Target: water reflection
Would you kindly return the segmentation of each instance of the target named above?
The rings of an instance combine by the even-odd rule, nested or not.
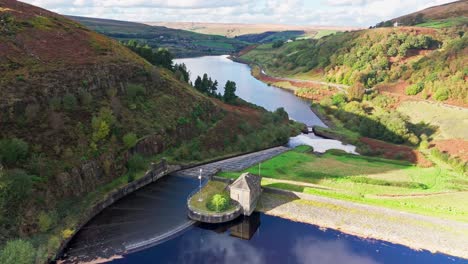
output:
[[[323,153],[330,149],[340,149],[353,154],[358,154],[356,151],[356,146],[344,144],[338,140],[326,139],[319,137],[311,133],[312,134],[302,134],[295,137],[290,138],[288,145],[288,147],[294,148],[300,145],[305,145],[312,146],[315,152]]]
[[[256,263],[260,264],[281,263],[322,263],[326,264],[345,263],[355,264],[416,263],[451,263],[462,260],[439,254],[434,255],[426,251],[417,252],[405,247],[377,241],[362,239],[331,230],[323,231],[314,226],[257,213],[253,217],[244,219],[231,223],[216,225],[200,225],[192,228],[180,236],[152,248],[125,256],[121,259],[115,260],[111,263],[231,263]]]
[[[292,249],[292,254],[295,256],[297,263],[304,264],[308,264],[313,260],[314,263],[331,264],[339,263],[356,264],[378,264],[379,262],[368,256],[357,254],[348,246],[346,242],[339,240],[321,241],[317,239],[308,237],[309,238],[301,238],[296,241]]]

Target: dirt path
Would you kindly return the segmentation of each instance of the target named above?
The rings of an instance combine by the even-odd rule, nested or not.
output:
[[[261,75],[267,78],[272,79],[279,82],[281,81],[285,81],[299,83],[303,84],[320,85],[333,87],[337,89],[342,92],[346,92],[349,86],[345,85],[338,84],[325,82],[321,81],[307,80],[288,78],[282,77],[276,77],[268,75],[261,67],[260,70]]]
[[[270,215],[286,218],[295,221],[317,225],[321,227],[339,230],[345,233],[351,234],[366,238],[378,239],[404,245],[416,249],[424,249],[434,252],[439,252],[468,259],[468,223],[459,222],[403,212],[395,210],[334,199],[306,194],[266,189],[256,209]]]

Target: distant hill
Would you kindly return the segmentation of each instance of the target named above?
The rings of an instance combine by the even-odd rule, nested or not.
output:
[[[295,30],[297,31],[282,31],[278,32],[274,31],[268,31],[263,33],[255,34],[248,34],[235,37],[235,39],[247,42],[254,43],[266,43],[273,42],[279,40],[286,41],[290,39],[295,39],[301,37],[311,37],[317,34],[314,33],[312,36],[307,36],[305,31]]]
[[[419,11],[406,15],[395,18],[378,24],[377,26],[393,26],[396,22],[402,26],[414,26],[416,25],[421,26],[441,28],[442,27],[448,27],[456,25],[468,25],[468,0],[461,0],[441,5],[435,6]]]
[[[152,47],[162,47],[170,49],[174,53],[176,57],[190,57],[206,55],[218,55],[235,53],[246,47],[247,44],[241,41],[220,36],[201,34],[183,30],[175,29],[159,26],[152,26],[140,23],[103,19],[83,17],[70,16],[68,17],[80,23],[97,32],[101,33],[118,40],[125,41],[133,39],[146,43]]]
[[[306,35],[312,36],[318,32],[331,30],[338,31],[346,31],[360,29],[357,27],[344,27],[322,26],[299,26],[293,25],[271,24],[255,24],[233,23],[214,23],[192,22],[145,22],[145,24],[157,26],[164,26],[169,28],[186,30],[199,33],[220,35],[232,38],[244,35],[255,34],[261,34],[267,32],[299,31],[304,31]]]

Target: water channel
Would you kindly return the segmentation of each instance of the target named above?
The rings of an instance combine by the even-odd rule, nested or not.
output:
[[[175,174],[161,179],[120,200],[102,212],[85,226],[72,240],[62,262],[69,263],[85,262],[102,263],[239,263],[346,263],[354,264],[399,263],[468,263],[464,260],[441,254],[435,254],[425,251],[415,251],[406,247],[381,241],[363,239],[332,230],[322,230],[316,226],[299,223],[255,212],[251,217],[243,217],[231,223],[216,225],[208,225],[196,224],[186,218],[186,198],[198,185],[198,180]],[[237,93],[241,98],[271,110],[284,106],[290,117],[309,125],[324,125],[320,120],[309,108],[309,103],[284,90],[266,85],[252,77],[248,66],[230,61],[224,56],[176,60],[186,64],[190,70],[192,79],[199,75],[206,73],[222,85],[228,80],[236,81],[238,89]],[[343,148],[351,152],[353,148],[344,145],[337,141],[330,141],[311,135],[302,135],[303,139],[291,139],[290,144],[299,144],[304,140],[323,151],[329,148]]]

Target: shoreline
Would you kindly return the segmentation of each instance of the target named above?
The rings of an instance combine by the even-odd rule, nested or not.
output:
[[[322,229],[332,229],[347,234],[356,236],[365,239],[372,239],[384,241],[408,247],[416,251],[427,250],[433,253],[439,253],[461,258],[468,259],[468,223],[447,220],[368,205],[339,200],[330,198],[270,188],[264,188],[265,191],[256,210],[265,214],[303,223],[314,225]]]

